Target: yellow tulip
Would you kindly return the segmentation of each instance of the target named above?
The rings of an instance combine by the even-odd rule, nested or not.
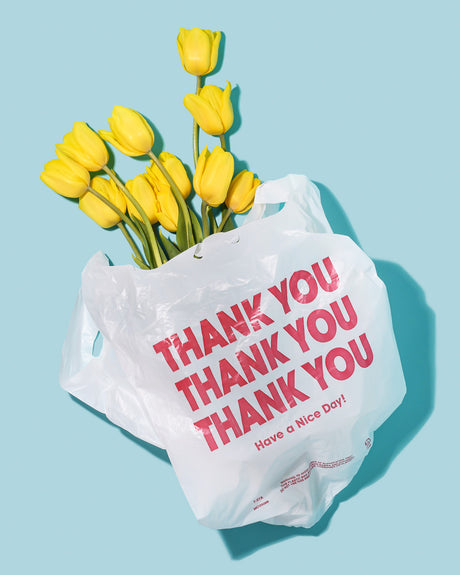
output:
[[[158,222],[157,213],[157,202],[155,193],[147,178],[144,174],[140,174],[132,180],[126,182],[126,186],[145,212],[151,224]],[[138,211],[128,199],[127,201],[127,205],[130,216],[142,221],[142,218]]]
[[[191,191],[191,183],[182,162],[173,154],[166,152],[162,152],[158,158],[178,187],[183,197],[187,198]],[[160,189],[169,190],[170,188],[169,184],[158,166],[152,162],[151,166],[146,168],[146,174],[149,181],[155,189]]]
[[[253,173],[247,170],[243,170],[234,177],[230,185],[228,193],[225,202],[227,206],[235,213],[244,213],[252,207],[256,190],[261,183],[259,179],[255,178]]]
[[[222,90],[216,86],[212,85],[208,85],[203,87],[198,94],[187,94],[183,100],[184,105],[190,112],[200,127],[207,133],[211,135],[220,135],[225,133],[233,124],[233,108],[230,100],[231,86],[228,81],[225,90]]]
[[[221,35],[220,31],[214,32],[197,28],[189,30],[181,28],[177,40],[177,44],[179,53],[184,69],[191,74],[198,76],[202,76],[210,73],[216,66],[218,55],[218,51]]]
[[[79,208],[99,225],[104,228],[109,228],[119,223],[122,219],[112,209],[95,196],[89,190],[79,199]],[[96,175],[91,181],[89,186],[105,197],[122,212],[125,213],[127,207],[125,198],[123,194],[116,185],[112,181]]]
[[[200,197],[211,206],[216,207],[223,203],[226,197],[232,178],[234,170],[234,160],[232,154],[228,152],[224,152],[220,146],[216,146],[211,154],[206,145],[198,159],[193,182],[195,190]]]
[[[107,149],[105,144],[99,135],[95,132],[84,122],[79,121],[74,123],[72,131],[66,134],[63,139],[63,143],[56,146],[56,151],[59,158],[64,155],[69,157],[83,166],[89,171],[97,171],[107,164],[109,158]]]
[[[157,203],[156,207],[157,211],[157,217],[160,224],[166,229],[171,232],[177,232],[178,216],[179,212],[177,203],[173,194],[169,188],[167,189],[163,188],[159,190],[157,189],[156,195]]]
[[[120,151],[126,155],[131,156],[138,156],[147,154],[152,148],[154,141],[154,134],[151,128],[143,116],[134,110],[121,106],[116,105],[113,110],[112,115],[108,120],[111,131],[100,130],[99,133],[102,138],[112,144]]]
[[[66,197],[73,198],[78,198],[84,194],[87,189],[90,182],[90,175],[87,169],[66,156],[61,159],[55,159],[50,161],[45,164],[44,169],[40,176],[41,180],[49,187],[59,194]]]

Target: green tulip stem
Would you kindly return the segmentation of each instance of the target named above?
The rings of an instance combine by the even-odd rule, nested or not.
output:
[[[187,242],[188,247],[194,245],[192,227],[189,210],[182,194],[177,185],[162,163],[151,150],[148,155],[159,169],[167,181],[175,198],[179,208],[182,212],[184,218]]]
[[[199,155],[199,144],[198,140],[199,134],[199,127],[195,119],[193,122],[193,153],[195,168],[197,164]],[[202,80],[201,76],[196,76],[196,94],[198,95],[201,89],[201,80]]]
[[[209,233],[213,234],[217,232],[217,224],[213,210],[211,206],[208,206],[208,214],[210,222],[211,228],[211,232]]]
[[[88,187],[87,191],[92,194],[106,205],[118,215],[124,223],[128,225],[133,231],[137,236],[142,244],[143,245],[143,240],[142,236],[137,228],[131,220],[116,206],[112,203],[104,196],[94,189],[90,187]],[[120,225],[120,222],[118,226],[129,243],[135,254],[139,259],[145,263],[144,259],[140,253],[136,245],[127,231],[125,227]]]
[[[101,169],[103,169],[120,189],[121,189],[130,202],[134,205],[141,217],[144,223],[150,245],[152,249],[156,266],[159,267],[162,263],[161,256],[159,250],[158,244],[149,220],[145,212],[137,200],[130,192],[112,169],[105,166]]]
[[[210,232],[209,221],[208,212],[208,208],[210,207],[205,200],[202,200],[201,208],[201,212],[203,229],[203,238],[205,238],[209,236]]]
[[[224,210],[221,222],[217,230],[218,233],[222,231],[226,223],[233,212],[231,208],[228,207]]]
[[[120,222],[117,224],[120,230],[123,234],[131,247],[132,250],[135,255],[140,261],[144,263],[145,267],[145,268],[150,269],[150,268],[146,263],[137,246],[130,235],[123,222]]]
[[[220,137],[220,140],[221,146],[224,152],[228,151],[227,150],[225,135],[226,134],[222,134],[218,137]]]

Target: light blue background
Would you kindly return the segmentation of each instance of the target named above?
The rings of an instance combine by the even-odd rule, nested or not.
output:
[[[64,574],[233,573],[361,573],[366,574],[456,572],[458,560],[458,427],[460,401],[458,367],[459,77],[458,1],[347,1],[217,2],[87,1],[28,1],[4,7],[0,39],[2,59],[1,123],[2,193],[2,367],[1,428],[2,438],[0,570],[6,574]],[[46,188],[38,178],[45,162],[54,157],[54,146],[77,119],[103,129],[115,103],[143,111],[162,135],[164,147],[191,163],[191,119],[181,103],[184,94],[194,89],[194,79],[183,71],[176,51],[176,36],[180,26],[208,28],[225,32],[223,65],[211,79],[223,87],[227,79],[233,83],[239,117],[230,145],[236,156],[265,180],[303,172],[319,183],[326,210],[335,231],[351,234],[375,261],[388,286],[398,341],[409,388],[405,404],[376,435],[375,444],[359,475],[320,525],[309,531],[258,525],[226,532],[213,531],[198,525],[162,452],[133,439],[75,401],[58,386],[60,352],[85,263],[100,248],[116,263],[128,263],[130,256],[119,233],[102,231],[70,202]],[[142,163],[117,156],[116,168],[126,179],[143,170]]]

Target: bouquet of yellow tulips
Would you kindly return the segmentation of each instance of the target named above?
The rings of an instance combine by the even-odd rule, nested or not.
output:
[[[187,199],[191,197],[192,184],[183,163],[174,154],[164,151],[157,155],[153,151],[154,133],[147,120],[137,111],[116,105],[108,121],[110,129],[97,132],[81,121],[75,122],[73,128],[56,147],[57,159],[47,162],[41,175],[42,181],[61,196],[79,199],[79,208],[103,228],[118,227],[132,248],[134,261],[142,269],[156,268],[183,251],[198,243],[211,234],[234,228],[231,213],[243,213],[251,208],[259,181],[252,172],[244,170],[234,176],[234,158],[227,149],[226,135],[233,122],[233,110],[231,100],[231,86],[228,82],[224,90],[214,85],[203,85],[203,78],[216,67],[221,33],[195,28],[191,30],[181,29],[177,39],[178,50],[184,69],[196,77],[196,93],[185,95],[184,104],[193,116],[193,153],[195,168],[192,187],[201,199],[201,223]],[[105,141],[124,154],[133,157],[147,156],[152,161],[144,172],[125,183],[109,164],[109,155]],[[219,137],[220,143],[210,152],[207,146],[199,153],[199,128],[208,134]]]

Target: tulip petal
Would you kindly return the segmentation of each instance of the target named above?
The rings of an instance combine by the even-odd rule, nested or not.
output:
[[[210,66],[210,70],[208,71],[212,71],[215,67],[217,63],[219,46],[221,35],[220,31],[216,31],[213,35],[211,51]]]
[[[207,161],[205,166],[204,171],[200,185],[201,190],[199,195],[211,206],[216,207],[224,202],[233,176],[234,168],[234,159],[230,152],[224,152],[220,146],[216,146]]]
[[[200,96],[192,94],[187,94],[183,100],[184,106],[188,109],[200,127],[207,133],[211,135],[219,135],[225,132],[222,122],[217,112],[203,99]]]
[[[111,228],[122,220],[118,214],[89,191],[79,199],[79,208],[99,225],[104,228]],[[98,176],[91,179],[91,187],[107,199],[123,213],[125,213],[127,208],[126,201],[124,195],[112,181],[102,177]]]
[[[223,93],[222,102],[222,106],[220,112],[222,121],[225,131],[229,130],[233,124],[234,116],[233,111],[233,107],[230,99],[231,95],[231,85],[228,81],[226,87]]]
[[[178,187],[185,200],[188,197],[191,191],[191,184],[184,166],[180,160],[175,155],[168,152],[163,152],[159,154],[159,159]]]
[[[197,163],[195,170],[195,174],[193,180],[193,185],[195,190],[197,194],[201,197],[201,182],[203,175],[206,162],[210,155],[207,144],[200,154]]]
[[[221,89],[214,85],[208,85],[203,87],[199,94],[199,97],[207,101],[213,110],[214,109],[219,115],[222,109],[223,99],[223,93]]]
[[[117,149],[124,154],[130,156],[137,156],[141,155],[138,151],[127,147],[119,142],[111,131],[99,130],[99,134],[103,140],[107,141],[111,144]]]
[[[75,122],[72,131],[64,135],[62,144],[56,145],[56,153],[60,159],[64,155],[72,159],[90,171],[97,171],[107,164],[108,160],[108,152],[106,146],[97,133],[92,130],[85,122]]]
[[[207,32],[198,28],[192,28],[184,38],[184,50],[183,54],[185,67],[189,73],[200,76],[207,74],[210,69],[211,42]]]
[[[136,150],[136,156],[143,155],[149,152],[153,146],[154,140],[154,135],[152,129],[143,116],[136,111],[122,106],[117,105],[113,107],[112,117],[108,119],[109,125],[115,137],[122,146],[128,149]]]
[[[261,183],[259,179],[255,178],[253,173],[247,170],[243,170],[236,175],[231,182],[225,202],[228,207],[231,208],[234,213],[244,213],[252,207],[256,190]]]
[[[151,224],[157,223],[157,201],[155,193],[146,176],[140,174],[130,181],[126,182],[126,186],[131,193],[141,206],[146,214]],[[129,214],[139,220],[143,220],[138,211],[132,203],[128,199],[127,204]]]
[[[68,157],[65,156],[61,159],[52,160],[46,163],[40,177],[45,184],[57,193],[66,197],[77,198],[84,194],[90,182],[89,172],[85,168]]]
[[[177,45],[181,61],[184,68],[185,69],[184,63],[183,50],[183,46],[185,30],[184,28],[180,28],[180,31],[177,37]]]
[[[97,171],[100,167],[95,167],[93,162],[86,152],[81,146],[77,140],[73,132],[69,132],[64,135],[62,144],[56,144],[56,153],[59,158],[63,159],[63,156],[70,158],[90,171]]]
[[[109,160],[108,151],[103,141],[97,133],[93,130],[84,122],[75,122],[72,130],[77,144],[93,164],[96,167],[90,168],[86,168],[92,171],[97,171],[107,164],[108,160]]]
[[[160,223],[164,228],[171,232],[176,232],[178,223],[179,213],[177,203],[171,191],[169,190],[164,193],[157,193],[157,216]]]

